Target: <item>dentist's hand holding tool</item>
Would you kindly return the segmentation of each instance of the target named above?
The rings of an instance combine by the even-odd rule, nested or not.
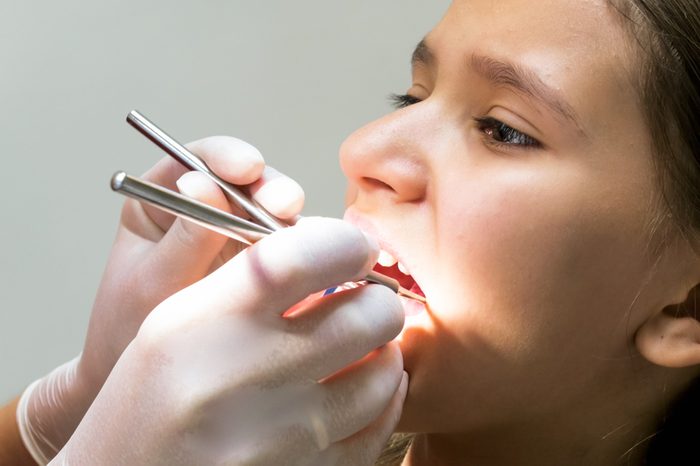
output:
[[[305,302],[289,315],[288,310],[307,296],[331,286],[365,277],[377,259],[378,246],[357,228],[336,219],[305,218],[295,226],[278,231],[245,250],[206,277],[162,302],[147,318],[123,354],[77,430],[56,459],[54,464],[146,464],[189,465],[193,464],[300,465],[371,465],[398,421],[408,384],[397,343],[390,341],[402,330],[403,309],[395,293],[383,285],[368,285]]]
[[[25,444],[39,462],[44,464],[60,450],[71,435],[94,399],[121,354],[134,337],[149,312],[167,297],[201,279],[239,251],[243,246],[189,222],[174,218],[156,209],[128,199],[124,206],[116,239],[92,311],[87,337],[82,354],[36,382],[25,392],[18,410],[19,423]],[[265,166],[263,158],[255,148],[244,142],[231,137],[211,137],[190,144],[189,148],[203,158],[217,174],[231,183],[250,186],[254,198],[273,214],[282,218],[293,218],[299,213],[303,204],[303,191],[294,181]],[[172,189],[178,188],[185,194],[222,209],[231,210],[220,189],[200,173],[189,173],[178,163],[169,157],[162,160],[145,174],[143,178]]]

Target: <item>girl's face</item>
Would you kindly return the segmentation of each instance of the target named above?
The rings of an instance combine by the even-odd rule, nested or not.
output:
[[[400,427],[404,430],[442,432],[483,429],[513,423],[544,422],[565,412],[574,419],[612,410],[626,387],[639,386],[630,343],[637,327],[662,306],[664,280],[673,278],[662,260],[651,282],[650,224],[655,214],[656,187],[649,139],[633,81],[636,59],[620,16],[606,1],[456,0],[434,30],[418,46],[413,57],[413,83],[404,100],[407,105],[353,133],[341,148],[341,165],[350,182],[346,218],[379,238],[380,244],[403,263],[428,298],[429,311],[409,317],[400,341],[411,384]]]

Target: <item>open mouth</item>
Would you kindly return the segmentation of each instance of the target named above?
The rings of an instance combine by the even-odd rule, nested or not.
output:
[[[424,293],[411,275],[406,267],[389,253],[383,250],[382,249],[378,262],[372,270],[397,280],[402,287],[421,296],[425,297]]]

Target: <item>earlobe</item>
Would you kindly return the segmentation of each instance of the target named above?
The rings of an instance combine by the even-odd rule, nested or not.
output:
[[[654,315],[640,327],[635,336],[635,345],[640,354],[653,363],[661,366],[679,368],[700,365],[700,322],[694,317],[685,313],[674,316],[674,312],[665,310]]]

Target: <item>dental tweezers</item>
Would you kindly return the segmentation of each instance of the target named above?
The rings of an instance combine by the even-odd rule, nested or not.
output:
[[[118,172],[112,177],[111,186],[114,191],[143,202],[231,238],[248,244],[252,244],[277,230],[288,226],[272,215],[237,187],[218,177],[201,158],[194,154],[137,111],[132,110],[127,117],[127,122],[171,156],[188,168],[204,173],[222,189],[228,199],[248,214],[254,221],[247,220],[152,183],[131,176],[122,171]],[[424,297],[402,287],[397,280],[379,273],[372,271],[364,278],[364,281],[380,284],[388,287],[401,296],[425,303]]]

